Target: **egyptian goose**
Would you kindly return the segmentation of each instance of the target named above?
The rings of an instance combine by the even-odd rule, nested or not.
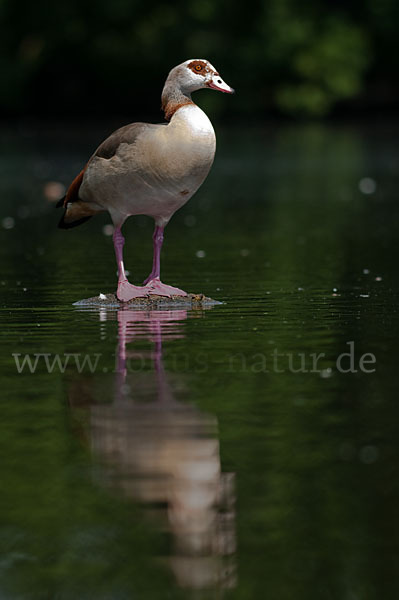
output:
[[[173,214],[189,200],[205,180],[213,162],[216,144],[214,129],[208,117],[191,99],[191,93],[202,88],[209,88],[232,94],[233,89],[224,82],[219,74],[207,60],[190,59],[172,69],[167,77],[162,94],[162,106],[167,123],[158,124],[134,123],[118,129],[99,146],[83,169],[70,185],[65,197],[57,204],[65,209],[59,228],[70,228],[82,223],[98,212],[109,210],[114,226],[113,240],[118,268],[117,298],[121,301],[154,294],[166,296],[187,295],[183,290],[164,284],[160,281],[160,257],[164,229]],[[155,219],[153,266],[151,273],[141,286],[134,286],[128,282],[125,272],[123,258],[124,237],[121,232],[122,225],[130,215],[149,215]]]

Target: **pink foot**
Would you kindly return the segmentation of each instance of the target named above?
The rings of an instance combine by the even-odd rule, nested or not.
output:
[[[145,287],[148,291],[146,292],[151,295],[158,295],[170,297],[173,296],[187,296],[188,294],[184,291],[178,288],[168,285],[162,283],[159,278],[154,278],[147,283]]]
[[[143,286],[145,286],[151,281],[156,278],[154,276],[152,273],[143,281]]]
[[[135,286],[131,284],[127,281],[122,281],[118,283],[118,288],[116,293],[117,297],[120,301],[127,302],[134,298],[145,297],[143,296],[148,296],[150,292],[147,288],[143,287]]]

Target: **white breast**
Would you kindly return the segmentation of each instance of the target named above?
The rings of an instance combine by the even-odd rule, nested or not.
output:
[[[211,122],[205,113],[196,104],[190,104],[185,106],[184,106],[177,111],[172,118],[170,125],[178,123],[178,126],[187,128],[194,135],[203,136],[215,140],[215,133]]]
[[[188,105],[179,109],[172,118],[170,123],[165,127],[161,127],[152,131],[147,139],[142,139],[141,149],[142,153],[140,160],[142,167],[154,172],[157,177],[161,177],[166,182],[175,183],[180,187],[183,180],[193,179],[193,186],[198,176],[201,180],[197,187],[201,184],[209,171],[214,158],[216,143],[215,134],[211,122],[203,111],[195,105]]]

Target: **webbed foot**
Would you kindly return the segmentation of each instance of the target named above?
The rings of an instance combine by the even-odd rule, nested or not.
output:
[[[187,292],[175,287],[162,283],[159,278],[154,278],[149,280],[145,287],[148,291],[147,293],[151,295],[157,295],[169,297],[174,296],[188,296]]]
[[[135,298],[144,297],[149,295],[149,289],[146,287],[135,286],[131,284],[127,280],[118,282],[117,294],[116,294],[119,301],[127,302]]]

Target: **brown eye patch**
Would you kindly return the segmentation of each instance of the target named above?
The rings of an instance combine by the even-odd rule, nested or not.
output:
[[[204,74],[210,70],[207,64],[203,61],[193,61],[187,65],[193,72],[204,75]]]

